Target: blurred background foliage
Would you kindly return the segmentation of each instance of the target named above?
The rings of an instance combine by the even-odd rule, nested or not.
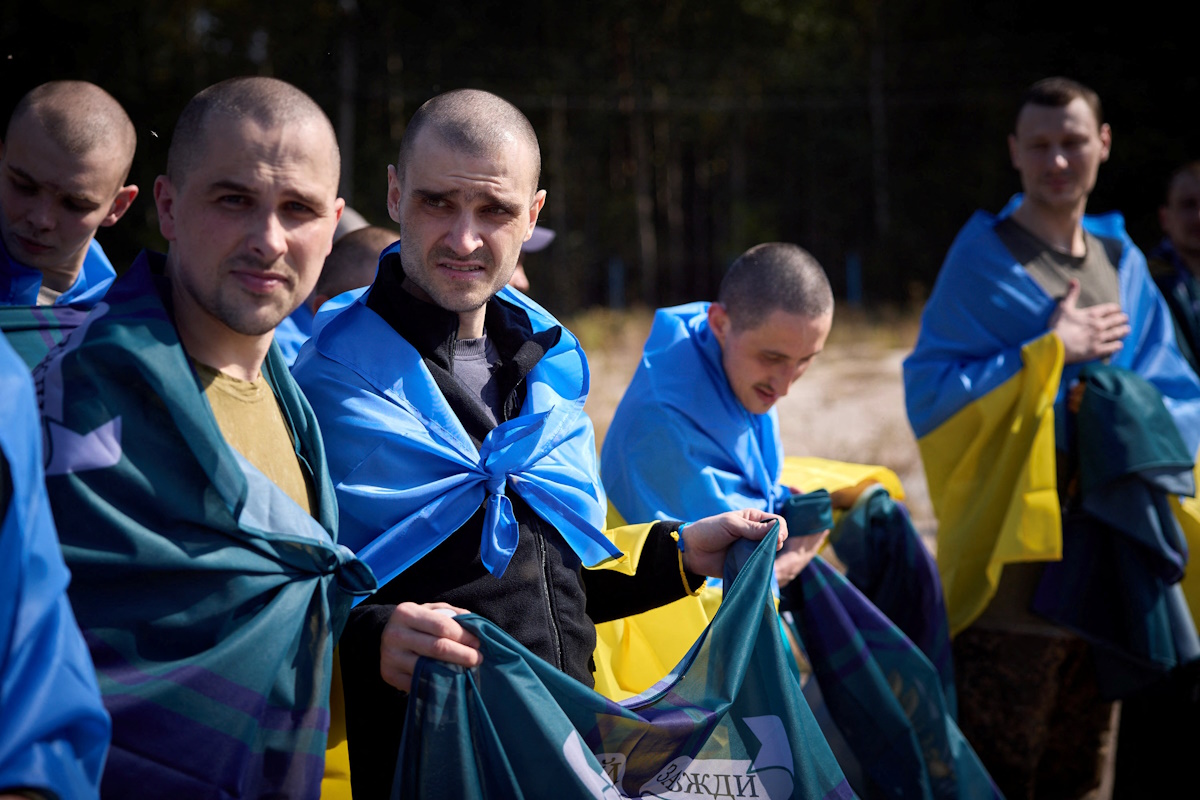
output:
[[[117,264],[127,264],[141,246],[163,247],[151,198],[154,178],[162,170],[175,117],[192,94],[217,80],[244,74],[272,75],[299,85],[323,106],[337,127],[343,150],[343,196],[372,222],[386,225],[386,170],[411,111],[435,93],[460,86],[489,89],[513,101],[528,114],[541,138],[548,202],[542,218],[560,237],[531,267],[535,297],[562,313],[598,305],[658,305],[711,297],[727,264],[749,245],[768,240],[794,241],[811,250],[828,269],[840,294],[860,294],[846,267],[857,263],[866,306],[918,304],[931,285],[950,240],[976,207],[997,210],[1018,187],[1005,144],[1019,94],[1032,81],[1055,73],[1075,77],[1099,90],[1114,130],[1114,157],[1103,169],[1090,209],[1125,211],[1133,236],[1146,247],[1158,238],[1155,213],[1166,175],[1175,165],[1200,156],[1200,77],[1186,5],[1144,3],[1111,16],[1092,6],[1025,0],[695,0],[487,3],[356,0],[109,0],[104,4],[44,0],[7,5],[0,24],[3,116],[26,90],[49,78],[82,78],[101,84],[127,106],[140,138],[133,179],[143,191],[128,219],[99,237]]]

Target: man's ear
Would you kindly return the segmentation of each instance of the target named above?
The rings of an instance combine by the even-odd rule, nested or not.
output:
[[[534,196],[533,201],[529,209],[529,216],[527,230],[523,241],[528,241],[531,237],[541,211],[544,206],[547,194],[546,190],[542,189],[537,191]]]
[[[1111,152],[1112,140],[1112,133],[1109,124],[1106,123],[1100,126],[1099,137],[1102,145],[1101,158],[1102,163],[1107,161]]]
[[[390,218],[395,222],[399,224],[401,222],[400,213],[401,191],[400,178],[394,165],[388,165],[387,169],[388,181],[387,206]]]
[[[1018,151],[1018,146],[1016,138],[1014,134],[1009,134],[1007,138],[1010,157],[1010,161],[1014,169],[1019,169],[1018,164],[1018,159],[1017,155]]]
[[[714,302],[709,305],[708,312],[708,323],[719,343],[723,348],[731,325],[731,320],[727,311],[721,303]]]
[[[167,175],[159,175],[156,179],[154,186],[154,198],[159,220],[160,232],[167,241],[175,241],[174,202],[175,188]]]
[[[139,192],[139,188],[135,185],[128,185],[121,188],[114,199],[108,213],[100,224],[101,227],[108,227],[114,225],[127,211]]]

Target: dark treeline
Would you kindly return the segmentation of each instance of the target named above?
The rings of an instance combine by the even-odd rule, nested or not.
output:
[[[240,73],[274,75],[299,85],[322,104],[338,129],[344,156],[343,196],[370,221],[386,224],[386,172],[407,118],[422,101],[442,90],[467,86],[493,90],[525,109],[541,136],[548,203],[542,220],[561,236],[533,267],[534,295],[561,312],[604,303],[657,305],[711,296],[728,261],[750,245],[765,240],[796,241],[814,252],[828,268],[840,293],[847,291],[846,263],[860,263],[867,302],[905,302],[926,292],[954,233],[977,206],[996,210],[1018,186],[1004,142],[1019,91],[1038,77],[1066,73],[1099,90],[1114,130],[1114,157],[1102,172],[1091,210],[1121,209],[1142,244],[1158,238],[1154,214],[1167,171],[1184,160],[1200,157],[1200,128],[1195,123],[1200,81],[1188,28],[1149,4],[1111,19],[1029,0],[958,2],[951,0],[599,0],[583,5],[544,1],[519,4],[361,0],[112,0],[104,4],[44,0],[6,9],[3,18],[3,115],[28,88],[51,78],[84,78],[104,86],[126,105],[138,128],[139,145],[133,178],[143,191],[128,219],[99,237],[117,263],[126,264],[144,242],[161,248],[151,196],[176,115],[195,90]]]

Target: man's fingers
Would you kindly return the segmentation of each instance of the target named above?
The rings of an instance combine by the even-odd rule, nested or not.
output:
[[[1081,293],[1081,289],[1079,281],[1073,279],[1069,281],[1066,293],[1061,301],[1060,305],[1069,309],[1074,309]]]

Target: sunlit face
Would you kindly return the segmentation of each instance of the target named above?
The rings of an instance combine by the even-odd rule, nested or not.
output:
[[[82,155],[75,155],[61,148],[29,114],[14,121],[0,155],[0,235],[10,256],[20,263],[48,274],[60,276],[65,284],[55,288],[69,288],[86,257],[88,246],[98,227],[114,224],[124,213],[137,192],[136,187],[122,187],[125,165],[102,146]]]
[[[832,312],[812,318],[775,309],[757,327],[742,329],[735,327],[724,307],[714,302],[709,309],[709,324],[721,347],[724,372],[734,395],[751,414],[765,414],[779,399],[787,394],[792,384],[801,377],[824,346],[832,325]]]
[[[1099,125],[1095,114],[1084,99],[1076,98],[1062,108],[1028,104],[1019,112],[1015,133],[1009,136],[1010,155],[1014,167],[1020,174],[1025,201],[1054,212],[1066,212],[1081,210],[1095,185],[1099,165],[1108,159],[1111,143],[1111,132],[1108,125]]]
[[[400,224],[402,262],[408,286],[424,298],[461,317],[476,312],[509,281],[515,269],[522,243],[530,237],[545,198],[545,191],[537,191],[534,183],[535,161],[526,144],[514,140],[487,156],[477,156],[448,146],[435,133],[425,132],[420,135],[406,162],[405,175],[398,175],[394,167],[389,167],[388,208],[393,220]]]
[[[1184,173],[1175,178],[1168,194],[1167,204],[1160,209],[1159,214],[1161,226],[1175,248],[1180,254],[1192,259],[1200,258],[1200,179],[1188,173]]]
[[[337,173],[330,132],[316,121],[292,123],[267,130],[251,119],[235,120],[218,116],[207,121],[204,153],[177,186],[166,176],[159,176],[154,189],[162,234],[170,243],[167,271],[171,280],[177,320],[197,320],[205,330],[213,323],[243,336],[261,336],[270,332],[310,294],[332,245],[332,236],[345,202],[337,197]]]

